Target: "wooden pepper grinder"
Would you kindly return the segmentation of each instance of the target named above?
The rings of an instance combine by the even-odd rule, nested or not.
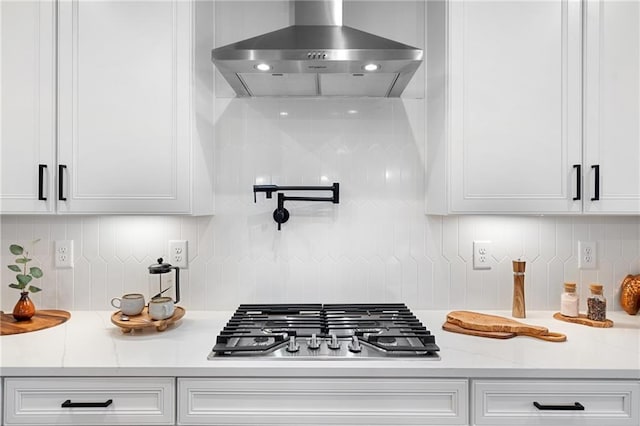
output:
[[[524,283],[524,275],[526,262],[519,260],[512,261],[513,267],[514,280],[513,295],[512,316],[516,318],[526,318]]]

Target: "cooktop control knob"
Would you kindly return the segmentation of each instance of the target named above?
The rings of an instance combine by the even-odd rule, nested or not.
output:
[[[362,347],[359,342],[358,337],[354,335],[353,337],[352,335],[352,341],[348,346],[349,351],[354,352],[354,353],[361,352],[362,348]]]
[[[313,333],[311,337],[308,341],[308,348],[312,350],[316,350],[320,348],[320,341],[317,337],[316,333]]]
[[[333,350],[339,350],[341,346],[339,341],[338,340],[336,335],[332,333],[330,336],[330,340],[328,344],[328,347]]]
[[[296,337],[294,336],[290,336],[288,345],[286,349],[289,352],[298,352],[299,350],[299,346],[296,342]]]

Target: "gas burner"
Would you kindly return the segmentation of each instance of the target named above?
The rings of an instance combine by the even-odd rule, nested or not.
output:
[[[391,336],[380,336],[377,338],[377,342],[383,345],[389,345],[387,346],[397,345],[397,341],[395,337]]]
[[[356,359],[369,358],[373,359],[405,357],[420,359],[440,359],[434,337],[404,304],[304,304],[298,305],[278,304],[264,305],[240,305],[230,320],[217,338],[209,359],[221,357],[274,357],[278,359]]]

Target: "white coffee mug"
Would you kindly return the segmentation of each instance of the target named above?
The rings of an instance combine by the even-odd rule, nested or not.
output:
[[[143,294],[133,293],[122,295],[122,298],[113,298],[111,301],[111,305],[116,308],[120,310],[123,314],[132,316],[140,314],[143,310],[145,305],[145,300]]]
[[[152,299],[149,303],[149,307],[148,311],[151,318],[155,320],[160,320],[169,318],[173,316],[175,309],[173,299],[169,297],[159,297]]]

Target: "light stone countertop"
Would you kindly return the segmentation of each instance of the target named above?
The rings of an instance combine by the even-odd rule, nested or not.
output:
[[[162,333],[151,328],[125,335],[110,321],[111,311],[72,311],[70,321],[56,327],[29,333],[0,337],[1,376],[158,376],[244,377],[277,376],[424,377],[579,378],[640,379],[640,316],[630,316],[622,312],[610,312],[607,317],[615,322],[614,328],[603,329],[562,322],[552,318],[553,312],[528,312],[523,322],[547,327],[552,331],[564,333],[568,336],[567,342],[555,343],[522,336],[504,340],[470,336],[446,332],[440,328],[448,311],[413,311],[435,336],[442,360],[397,359],[369,360],[298,360],[266,358],[240,359],[236,358],[207,360],[207,356],[215,342],[216,336],[232,315],[231,311],[187,311],[185,317]],[[487,313],[510,317],[510,311],[481,311]]]

